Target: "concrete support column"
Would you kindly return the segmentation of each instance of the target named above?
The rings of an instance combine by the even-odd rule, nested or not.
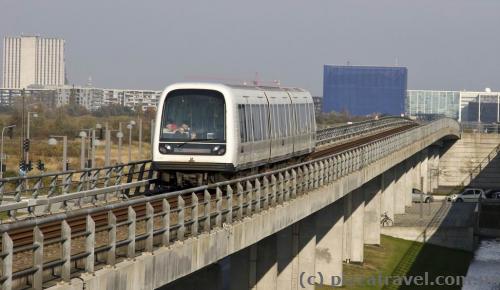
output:
[[[313,214],[299,222],[298,250],[298,273],[299,277],[303,272],[309,275],[315,275],[316,241],[316,228],[315,215]],[[303,288],[299,285],[296,286],[301,288],[299,289],[309,289],[314,290],[315,286],[308,283],[304,283]]]
[[[426,193],[430,191],[429,186],[429,175],[428,152],[428,148],[425,148],[425,149],[421,151],[421,164],[420,168],[421,168],[420,176],[423,177],[423,182],[422,191]]]
[[[278,273],[277,262],[277,239],[276,235],[271,235],[258,243],[256,250],[256,282],[252,289],[257,290],[272,290],[277,289],[277,277]],[[252,259],[252,252],[251,254],[251,261]]]
[[[229,290],[244,290],[251,289],[252,286],[250,282],[250,247],[249,247],[235,253],[230,256],[230,263],[231,265],[229,281]],[[255,278],[252,280],[255,281]]]
[[[413,163],[413,158],[409,157],[411,158],[405,160],[404,162],[405,174],[405,192],[404,196],[405,200],[405,206],[409,206],[408,207],[412,205],[412,190],[414,186],[414,182],[413,180],[414,176]]]
[[[381,184],[381,176],[376,177],[363,186],[363,190],[365,202],[364,213],[364,244],[371,244],[380,245],[380,236],[381,228],[380,230],[381,206],[381,199],[382,191],[380,186]]]
[[[434,192],[434,190],[438,188],[439,182],[439,169],[440,151],[440,147],[438,146],[431,146],[429,152],[430,150],[429,157],[429,175],[430,181],[429,179],[430,192]]]
[[[394,176],[394,168],[391,168],[382,174],[381,183],[382,194],[381,207],[381,214],[384,214],[386,212],[389,217],[394,220],[394,183],[395,185]]]
[[[357,189],[346,196],[347,197],[344,203],[344,260],[348,262],[353,262],[362,263],[364,259],[364,207],[364,194],[361,189]]]
[[[344,199],[341,199],[318,212],[316,216],[316,258],[315,271],[321,273],[327,277],[342,277],[343,271],[342,263],[343,251],[343,245],[344,207],[343,203]]]
[[[394,214],[404,214],[405,212],[406,194],[405,189],[406,191],[405,185],[406,187],[405,170],[403,162],[393,166],[394,170],[394,178],[395,182],[394,189]]]
[[[352,249],[351,262],[363,263],[364,259],[364,214],[365,202],[363,190],[359,189],[353,192],[353,211],[351,216],[352,220]]]
[[[351,260],[352,245],[351,240],[352,242],[352,217],[351,219],[353,209],[352,202],[352,195],[350,192],[341,199],[336,202],[342,201],[343,206],[344,210],[343,214],[344,218],[343,233],[342,238],[343,236],[342,251],[342,257],[343,261],[348,262]]]
[[[278,274],[277,259],[277,235],[272,235],[249,247],[231,255],[230,258],[230,276],[228,279],[229,289],[234,290],[258,290],[277,289],[277,278]]]
[[[277,233],[277,265],[278,269],[277,284],[277,289],[290,290],[298,289],[298,245],[299,227],[297,223],[284,229]]]

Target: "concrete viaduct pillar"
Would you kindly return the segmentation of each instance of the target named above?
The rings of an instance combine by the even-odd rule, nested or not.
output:
[[[381,198],[382,194],[381,183],[382,176],[378,176],[373,179],[363,186],[363,190],[365,202],[364,213],[364,244],[379,245],[380,243],[380,236],[381,228],[380,230],[381,208]]]
[[[316,272],[315,268],[316,252],[316,220],[315,222],[316,215],[314,214],[299,222],[298,249],[298,275],[301,275],[301,273],[307,273],[314,276]],[[303,287],[300,289],[309,289],[314,290],[315,286],[308,283],[304,283]]]
[[[277,233],[277,289],[290,290],[297,289],[298,281],[298,243],[299,227],[297,223],[284,229]]]
[[[429,184],[430,188],[429,189],[430,192],[434,192],[434,190],[438,188],[439,184],[439,169],[440,151],[440,147],[438,146],[430,146],[429,149],[429,179],[430,177]]]
[[[386,212],[389,217],[394,220],[394,189],[395,185],[394,174],[394,168],[391,168],[382,174],[381,183],[382,194],[381,199],[381,214],[384,214]]]
[[[406,170],[403,162],[398,164],[393,167],[395,184],[394,185],[394,214],[405,214],[406,196]]]
[[[277,258],[277,235],[271,235],[263,240],[230,256],[230,265],[229,289],[234,290],[240,290],[277,289],[277,279],[278,275]]]
[[[343,268],[342,264],[343,260],[343,254],[344,210],[344,199],[341,199],[336,202],[326,207],[317,213],[316,220],[316,256],[315,271],[321,273],[326,277],[342,277],[343,272]]]
[[[413,158],[409,158],[404,161],[405,175],[405,192],[404,196],[405,200],[405,206],[409,206],[408,207],[412,205],[412,190],[414,187],[414,171],[413,162],[414,162]]]
[[[364,259],[363,251],[364,253],[364,208],[365,206],[363,189],[357,189],[344,197],[344,240],[344,260],[348,262],[362,263]]]
[[[423,149],[421,152],[420,173],[420,177],[423,178],[423,185],[421,189],[426,193],[430,191],[429,184],[429,162],[428,148]]]

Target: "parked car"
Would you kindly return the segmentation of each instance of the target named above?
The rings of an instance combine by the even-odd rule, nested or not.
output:
[[[500,199],[500,189],[489,189],[485,191],[485,197],[489,199]]]
[[[479,188],[468,188],[466,189],[465,189],[461,192],[457,194],[453,194],[446,199],[451,202],[477,202],[481,196],[481,198],[486,198],[484,190]]]
[[[434,199],[432,195],[425,193],[424,193],[418,189],[414,188],[412,190],[412,201],[415,202],[419,202],[423,201],[424,203],[428,203],[433,201]]]

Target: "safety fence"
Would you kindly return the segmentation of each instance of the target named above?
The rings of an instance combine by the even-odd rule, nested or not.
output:
[[[45,199],[57,196],[63,196],[68,194],[119,185],[125,182],[138,181],[145,179],[153,179],[154,173],[151,167],[151,160],[143,160],[124,164],[119,164],[112,166],[97,168],[50,173],[38,175],[13,177],[0,179],[0,211],[2,211],[2,206],[10,205],[10,208],[19,209],[26,203],[31,202],[40,198]],[[318,145],[329,143],[333,143],[361,136],[368,133],[372,134],[379,131],[392,127],[402,126],[414,122],[408,119],[399,117],[388,117],[377,120],[365,121],[347,125],[338,126],[317,131],[317,135]],[[10,211],[8,217],[15,218],[16,211]],[[48,206],[45,211],[51,213],[52,207]],[[124,197],[127,197],[131,192],[126,190]],[[24,202],[14,206],[10,204]],[[107,197],[103,200],[110,200]],[[132,195],[136,192],[132,191]]]
[[[0,179],[0,212],[10,207],[8,214],[11,218],[15,218],[16,211],[11,211],[14,209],[19,209],[23,208],[25,204],[34,203],[37,199],[46,200],[74,193],[97,190],[135,181],[148,180],[153,178],[154,172],[151,167],[151,160],[144,160],[124,164],[90,169],[51,173],[33,176],[15,177]],[[134,195],[136,191],[125,190],[121,192],[125,198],[130,195]],[[52,208],[49,204],[44,211],[50,212]]]
[[[368,133],[372,134],[385,129],[417,123],[415,121],[401,117],[385,117],[375,120],[375,119],[332,127],[318,130],[316,134],[317,140],[316,144],[317,146],[329,143],[333,143],[352,138]]]

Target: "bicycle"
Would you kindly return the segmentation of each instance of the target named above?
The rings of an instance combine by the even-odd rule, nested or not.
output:
[[[385,213],[381,215],[381,220],[380,222],[383,227],[385,227],[392,226],[393,224],[393,220],[388,216],[387,212],[383,212]]]

